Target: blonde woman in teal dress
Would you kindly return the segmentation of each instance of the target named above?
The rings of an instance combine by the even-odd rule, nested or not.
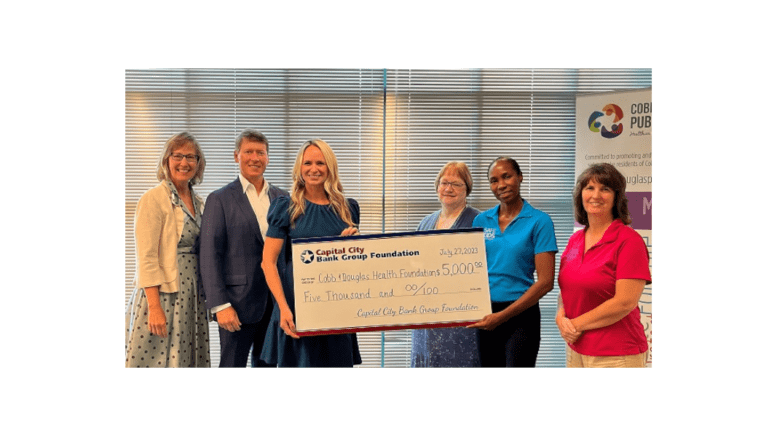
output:
[[[345,198],[339,176],[336,157],[330,146],[321,139],[306,141],[298,152],[293,171],[293,181],[290,196],[280,196],[273,201],[268,212],[268,229],[264,247],[262,266],[268,286],[272,293],[276,303],[261,357],[267,363],[275,363],[280,367],[350,367],[361,363],[361,359],[356,334],[319,335],[307,337],[299,337],[296,332],[294,317],[293,271],[290,259],[283,260],[280,272],[277,263],[282,248],[295,238],[358,235],[359,207],[355,200]],[[291,250],[286,250],[287,257],[291,255]]]
[[[201,182],[205,167],[205,160],[197,140],[190,133],[182,132],[170,138],[166,143],[157,165],[157,176],[160,184],[143,195],[138,203],[135,216],[136,274],[134,282],[135,290],[127,306],[125,318],[125,367],[210,367],[208,321],[204,297],[199,294],[197,256],[193,250],[199,232],[203,202],[191,187]]]

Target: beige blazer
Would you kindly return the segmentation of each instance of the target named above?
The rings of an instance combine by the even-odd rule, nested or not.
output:
[[[173,293],[180,290],[179,277],[177,266],[177,246],[182,234],[185,213],[181,207],[173,204],[171,191],[164,180],[159,185],[143,194],[138,203],[135,215],[134,227],[136,263],[136,273],[133,283],[134,288],[144,288],[154,286],[160,286],[160,292]]]

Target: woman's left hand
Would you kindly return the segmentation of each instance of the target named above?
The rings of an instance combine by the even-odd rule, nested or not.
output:
[[[486,315],[483,319],[471,325],[466,326],[469,328],[477,328],[486,330],[491,331],[503,323],[501,312]]]
[[[571,320],[561,314],[560,316],[557,316],[556,321],[559,331],[563,339],[569,344],[574,344],[579,338],[582,333],[577,330]]]
[[[296,339],[300,338],[296,332],[296,328],[294,323],[294,319],[293,315],[289,309],[282,309],[281,311],[279,323],[280,328],[289,336]]]
[[[348,236],[359,235],[359,231],[358,228],[354,227],[348,227],[342,231],[340,235],[343,236]]]

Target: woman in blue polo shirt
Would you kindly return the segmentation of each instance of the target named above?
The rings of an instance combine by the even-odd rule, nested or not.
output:
[[[491,190],[500,203],[494,207],[478,215],[471,226],[484,228],[492,313],[469,327],[478,328],[478,348],[482,367],[535,367],[540,343],[540,313],[538,301],[553,288],[555,269],[555,254],[558,250],[553,223],[547,214],[534,208],[520,196],[520,188],[523,178],[519,165],[513,158],[499,157],[490,164],[488,174]],[[533,280],[536,269],[537,281]]]

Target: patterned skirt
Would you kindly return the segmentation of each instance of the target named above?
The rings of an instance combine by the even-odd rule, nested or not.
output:
[[[144,289],[136,289],[127,307],[125,318],[125,340],[126,348],[125,367],[210,367],[210,359],[208,323],[208,312],[202,299],[198,293],[197,274],[197,255],[189,253],[178,253],[178,262],[181,290],[175,293],[159,293],[161,306],[165,314],[168,334],[165,339],[151,334],[148,328],[148,304]]]

